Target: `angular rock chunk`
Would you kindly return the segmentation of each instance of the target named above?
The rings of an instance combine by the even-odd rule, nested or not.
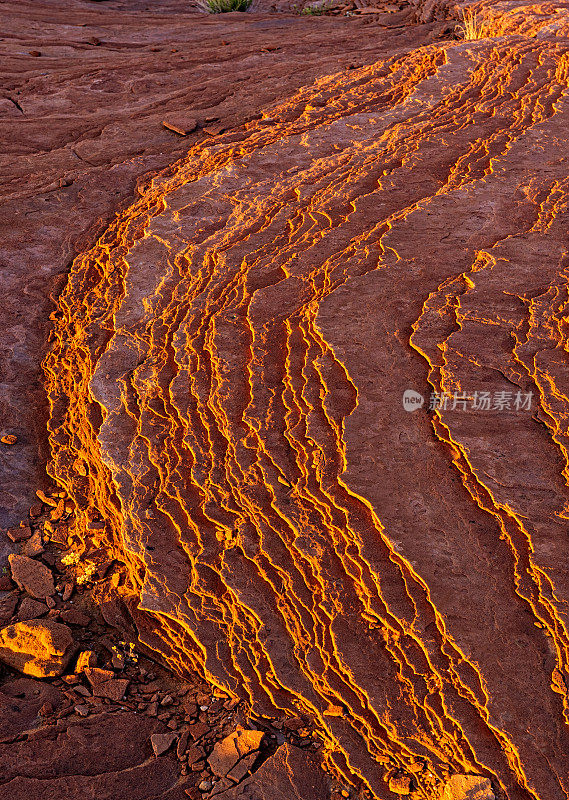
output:
[[[214,774],[220,777],[225,777],[235,766],[241,758],[254,751],[258,750],[264,735],[262,731],[244,730],[237,730],[217,743],[208,759],[209,764]]]
[[[54,677],[62,674],[75,649],[74,643],[70,629],[65,625],[48,620],[29,620],[8,626],[0,630],[0,660],[9,666],[25,674],[40,678]]]
[[[13,579],[21,590],[26,591],[33,597],[37,599],[42,600],[54,593],[55,589],[53,576],[47,565],[26,556],[10,554],[9,559]]]
[[[444,787],[442,800],[495,800],[495,796],[489,779],[478,775],[472,775],[456,774],[451,777]]]
[[[156,733],[151,736],[151,742],[154,753],[157,757],[166,752],[177,738],[177,733]]]
[[[236,786],[217,796],[222,800],[309,800],[327,800],[330,795],[327,775],[321,770],[317,760],[300,749],[285,743],[251,776]]]

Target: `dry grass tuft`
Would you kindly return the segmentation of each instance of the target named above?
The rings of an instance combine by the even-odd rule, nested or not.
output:
[[[460,35],[466,40],[477,40],[487,38],[492,35],[489,24],[479,18],[477,13],[467,9],[462,12],[462,23],[457,30]]]

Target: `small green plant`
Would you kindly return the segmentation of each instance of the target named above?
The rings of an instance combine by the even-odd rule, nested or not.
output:
[[[301,15],[314,15],[314,16],[326,14],[330,11],[332,7],[332,3],[328,2],[317,2],[304,6],[300,12]]]
[[[234,12],[245,12],[251,7],[252,0],[201,0],[198,5],[201,10],[211,14]]]

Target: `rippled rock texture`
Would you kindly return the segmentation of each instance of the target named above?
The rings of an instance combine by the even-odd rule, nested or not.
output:
[[[451,772],[489,777],[497,798],[557,800],[568,797],[568,715],[567,429],[569,381],[567,362],[568,86],[569,42],[545,35],[434,45],[318,81],[243,129],[195,146],[173,171],[157,179],[88,252],[76,260],[61,301],[53,348],[46,360],[51,410],[52,473],[75,497],[81,509],[75,537],[84,551],[105,546],[129,566],[129,582],[118,589],[130,600],[142,638],[180,671],[198,665],[214,683],[250,700],[258,714],[309,713],[321,724],[330,767],[387,799],[403,786],[433,800]],[[408,388],[426,397],[424,406],[410,414],[401,401]],[[431,392],[451,397],[430,411]]]
[[[0,298],[0,434],[7,430],[19,437],[16,446],[6,448],[0,441],[0,527],[10,527],[22,519],[45,476],[47,413],[40,364],[46,349],[50,313],[75,256],[90,247],[123,206],[130,205],[149,171],[162,169],[186,153],[192,143],[208,138],[205,127],[231,129],[260,114],[260,110],[321,76],[374,62],[390,53],[411,50],[433,37],[441,23],[377,29],[370,19],[316,17],[267,13],[272,0],[255,0],[256,13],[223,15],[196,14],[193,0],[4,0],[0,6],[0,141],[0,265],[3,283]],[[163,120],[181,116],[195,120],[198,127],[187,139],[163,127]],[[6,555],[0,543],[0,568]]]

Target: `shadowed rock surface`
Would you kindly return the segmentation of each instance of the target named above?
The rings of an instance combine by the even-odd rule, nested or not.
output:
[[[18,435],[16,446],[0,446],[0,526],[17,523],[28,507],[35,490],[45,479],[43,468],[47,457],[45,396],[39,372],[49,327],[48,318],[74,255],[89,246],[122,205],[133,200],[138,182],[150,170],[161,169],[186,152],[191,142],[208,137],[203,128],[231,128],[257,115],[262,107],[327,73],[375,61],[387,52],[410,49],[432,37],[441,24],[376,29],[363,19],[272,15],[263,12],[262,2],[257,13],[210,16],[196,13],[187,0],[126,0],[97,3],[87,0],[19,0],[1,3],[0,170],[0,266],[2,273],[0,365],[0,430]],[[180,113],[191,116],[201,126],[187,139],[163,127],[163,120]]]
[[[107,547],[128,565],[140,636],[181,671],[194,664],[222,688],[249,699],[260,715],[305,712],[317,720],[328,746],[327,766],[384,798],[411,791],[424,798],[440,797],[449,773],[473,773],[487,795],[514,800],[561,800],[567,797],[568,574],[566,569],[567,487],[567,159],[569,44],[564,36],[547,32],[432,46],[321,79],[241,129],[196,146],[172,171],[156,179],[72,268],[46,369],[50,381],[52,473],[80,505],[76,534],[83,548]],[[401,401],[408,388],[427,396],[423,409],[408,414]],[[452,398],[428,412],[431,391]],[[104,530],[88,526],[101,515]]]
[[[55,726],[28,730],[26,740],[1,745],[0,750],[0,797],[15,800],[59,800],[63,798],[97,798],[101,800],[115,800],[122,797],[132,800],[187,800],[175,758],[167,756],[156,759],[151,757],[150,739],[154,732],[167,729],[161,722],[132,714],[114,714],[102,713],[83,720],[60,720]]]

